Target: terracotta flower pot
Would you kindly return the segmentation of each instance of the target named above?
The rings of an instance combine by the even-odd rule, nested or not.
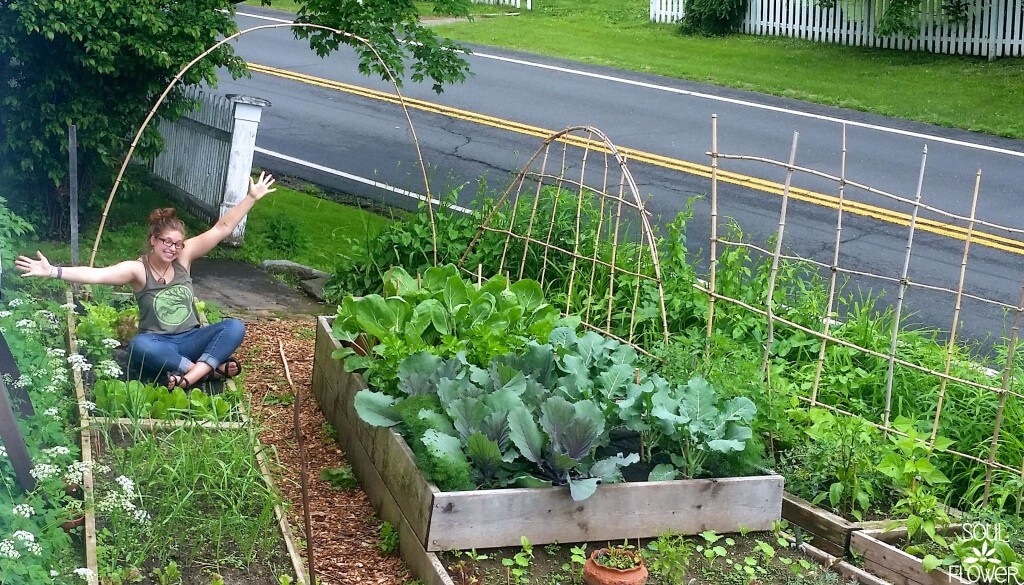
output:
[[[600,549],[593,551],[585,564],[583,572],[584,580],[587,585],[644,585],[648,578],[648,571],[641,557],[634,551],[622,551],[621,555],[626,554],[634,558],[638,563],[636,567],[625,569],[619,569],[605,566],[598,563],[596,559],[600,555],[604,554],[608,549]]]
[[[64,522],[62,525],[63,530],[67,533],[70,534],[75,530],[83,526],[85,522],[85,516],[83,513],[82,515],[72,518]]]

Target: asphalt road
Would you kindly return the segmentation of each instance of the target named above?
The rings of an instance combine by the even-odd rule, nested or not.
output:
[[[617,146],[670,159],[681,164],[644,164],[638,156],[629,165],[643,195],[649,197],[649,209],[658,220],[672,218],[696,196],[688,232],[691,249],[706,249],[709,235],[709,179],[676,169],[687,164],[709,165],[712,114],[717,114],[719,152],[787,160],[794,132],[800,133],[795,164],[839,175],[843,121],[847,132],[847,178],[913,200],[925,146],[928,150],[921,201],[964,217],[969,214],[977,170],[983,170],[977,218],[1024,230],[1024,220],[1017,213],[1024,167],[1024,143],[762,95],[484,47],[471,47],[477,55],[469,57],[474,77],[436,96],[428,84],[406,84],[402,94],[434,105],[432,112],[413,108],[411,115],[430,175],[433,196],[463,184],[461,201],[470,200],[482,175],[499,192],[540,144],[536,132],[586,124],[601,129]],[[412,205],[411,199],[364,184],[367,178],[421,194],[425,190],[402,109],[369,91],[393,93],[391,85],[358,74],[352,52],[344,48],[322,60],[285,28],[248,33],[236,42],[236,52],[263,71],[243,80],[222,79],[218,92],[254,95],[273,103],[264,113],[257,139],[258,147],[365,179],[361,182],[259,153],[256,164],[387,203]],[[841,266],[898,278],[902,267],[908,228],[889,221],[848,215],[844,218]],[[1016,306],[1024,272],[1022,236],[980,226],[976,228],[1011,240],[1000,249],[972,245],[966,280],[966,292]],[[791,201],[786,226],[785,248],[796,255],[830,262],[835,235],[836,211],[820,204]],[[720,189],[720,214],[735,219],[752,241],[763,242],[778,230],[780,196],[727,183]],[[964,241],[920,230],[915,237],[910,280],[955,289]],[[906,299],[915,321],[948,329],[955,304],[950,294],[912,289]],[[961,311],[964,333],[978,339],[1001,334],[1004,321],[1002,308],[967,300]],[[722,161],[724,170],[783,184],[785,170],[754,162]],[[909,206],[848,187],[846,195],[869,205],[910,214]],[[835,197],[837,185],[819,177],[796,173],[793,186]],[[894,287],[877,281],[858,281],[847,288],[866,287],[895,299]],[[273,23],[239,14],[240,28]],[[925,210],[920,215],[945,223],[966,225]],[[246,7],[243,12],[277,17],[282,14]],[[290,72],[310,76],[303,82],[282,78]]]

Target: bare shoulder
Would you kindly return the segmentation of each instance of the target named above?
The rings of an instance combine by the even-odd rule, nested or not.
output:
[[[119,281],[123,284],[130,284],[136,291],[144,287],[146,282],[146,268],[141,258],[123,261],[117,264],[110,266],[109,270],[113,271]]]

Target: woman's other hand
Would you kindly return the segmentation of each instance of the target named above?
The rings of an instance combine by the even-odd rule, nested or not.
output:
[[[23,277],[29,276],[46,277],[50,277],[53,267],[45,256],[41,252],[37,251],[38,261],[25,256],[19,256],[15,262],[15,267],[22,272]]]
[[[248,196],[252,197],[257,201],[267,194],[277,190],[270,187],[276,182],[272,175],[261,172],[259,178],[256,182],[250,177]]]

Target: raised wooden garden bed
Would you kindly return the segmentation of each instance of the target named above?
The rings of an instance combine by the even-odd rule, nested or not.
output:
[[[906,531],[902,529],[887,531],[880,529],[865,529],[852,532],[850,545],[851,551],[862,557],[864,568],[873,574],[879,576],[896,585],[967,585],[969,581],[941,569],[937,569],[927,572],[923,569],[921,559],[902,551],[892,543],[906,537]]]
[[[354,394],[367,387],[361,376],[344,371],[343,364],[330,356],[340,345],[331,335],[331,320],[322,316],[318,321],[313,381],[313,388],[325,416],[334,427],[352,465],[379,514],[406,532],[423,551],[518,546],[525,535],[532,543],[577,542],[656,536],[670,531],[692,535],[708,529],[721,533],[745,530],[768,530],[781,518],[783,478],[776,475],[724,479],[633,483],[602,486],[586,501],[573,502],[567,488],[515,489],[443,492],[423,478],[405,441],[392,430],[368,426],[354,411]]]

